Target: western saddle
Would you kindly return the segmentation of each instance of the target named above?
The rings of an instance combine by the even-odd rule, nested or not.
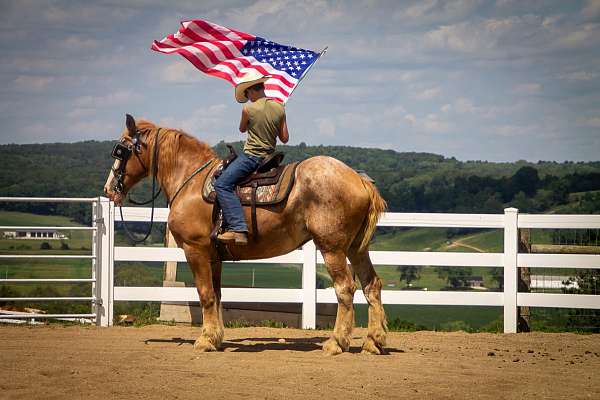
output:
[[[242,205],[251,206],[251,237],[255,239],[258,235],[258,227],[255,207],[273,205],[281,202],[286,199],[293,185],[295,169],[299,163],[281,164],[285,154],[281,152],[274,152],[263,159],[255,171],[238,183],[236,190]],[[203,188],[203,198],[207,201],[214,204],[213,211],[213,221],[214,227],[211,233],[211,239],[215,240],[222,227],[222,214],[214,190],[214,182],[220,175],[237,156],[235,150],[231,145],[227,145],[230,153],[221,164],[217,164],[207,175]]]

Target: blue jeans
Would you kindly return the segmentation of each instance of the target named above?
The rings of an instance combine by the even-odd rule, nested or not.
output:
[[[223,224],[226,229],[239,232],[248,232],[248,230],[239,198],[235,192],[236,184],[245,178],[257,168],[262,158],[246,154],[241,152],[238,156],[223,172],[215,182],[214,186],[218,201],[222,209],[223,217]]]

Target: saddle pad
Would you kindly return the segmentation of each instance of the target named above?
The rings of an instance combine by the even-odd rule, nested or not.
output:
[[[275,184],[265,185],[259,185],[256,189],[256,205],[271,205],[276,204],[285,200],[293,187],[295,172],[298,162],[294,162],[286,165],[278,180]],[[222,168],[222,163],[217,163],[209,172],[204,180],[202,195],[204,200],[210,203],[214,203],[216,198],[216,194],[214,190],[215,173]],[[242,187],[236,186],[236,192],[241,201],[241,205],[252,205],[252,186],[246,186]]]

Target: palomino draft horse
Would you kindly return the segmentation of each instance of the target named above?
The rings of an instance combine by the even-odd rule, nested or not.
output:
[[[246,246],[231,246],[234,258],[249,260],[272,257],[288,253],[312,239],[322,254],[328,271],[333,281],[338,303],[337,315],[333,334],[323,345],[324,353],[334,355],[347,351],[354,322],[353,296],[356,289],[353,274],[357,274],[369,305],[368,332],[363,344],[363,352],[381,354],[384,350],[387,327],[385,313],[381,300],[381,282],[374,269],[368,254],[368,245],[379,217],[387,205],[374,185],[343,163],[331,157],[317,156],[303,161],[295,170],[295,183],[287,200],[280,204],[256,209],[260,234]],[[178,246],[183,249],[193,274],[203,310],[203,327],[201,335],[195,342],[195,348],[202,351],[215,351],[220,347],[224,334],[221,304],[221,260],[209,237],[212,226],[212,205],[204,201],[201,194],[203,178],[208,169],[201,172],[181,188],[182,183],[199,167],[211,161],[218,162],[216,155],[208,145],[179,130],[159,127],[148,121],[135,122],[132,116],[127,116],[126,126],[119,141],[130,151],[125,161],[116,161],[104,187],[106,195],[120,205],[130,189],[144,177],[154,175],[167,198],[171,201],[168,225]],[[250,218],[250,210],[245,207],[246,219]]]

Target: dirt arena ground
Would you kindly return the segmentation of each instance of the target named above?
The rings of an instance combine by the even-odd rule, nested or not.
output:
[[[515,334],[509,335],[423,332],[411,333],[389,333],[388,356],[359,355],[363,329],[355,329],[351,351],[336,357],[325,357],[319,348],[330,332],[266,328],[227,329],[223,351],[209,354],[194,352],[192,345],[201,328],[177,326],[118,327],[106,328],[52,325],[48,326],[0,326],[0,399],[99,399],[116,398],[139,399],[306,399],[447,398],[537,398],[600,398],[600,335],[550,334]]]

